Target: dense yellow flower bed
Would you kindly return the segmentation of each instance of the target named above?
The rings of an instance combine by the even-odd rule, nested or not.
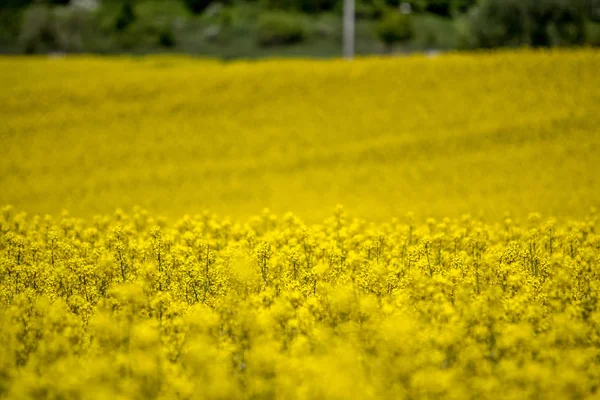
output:
[[[600,239],[597,207],[600,203],[600,52],[585,50],[523,51],[340,61],[278,60],[224,64],[181,57],[115,58],[0,58],[0,204],[11,204],[0,212],[0,398],[21,399],[578,399],[600,397]]]
[[[508,216],[498,225],[471,217],[416,222],[411,215],[381,224],[351,217],[340,207],[319,225],[308,226],[292,214],[274,216],[269,210],[240,223],[207,213],[184,217],[172,224],[139,208],[84,220],[64,214],[58,218],[25,215],[5,207],[0,218],[0,398],[92,399],[149,398],[174,399],[413,399],[428,398],[485,399],[596,398],[600,379],[600,240],[596,210],[583,219],[561,223],[532,214],[518,224]]]
[[[381,221],[412,211],[421,216],[458,217],[466,212],[499,220],[504,210],[525,218],[530,211],[561,217],[583,217],[589,208],[600,204],[600,134],[600,52],[591,50],[554,50],[442,55],[438,57],[417,56],[383,59],[369,58],[350,63],[342,61],[277,60],[226,64],[180,57],[116,58],[107,57],[25,58],[1,58],[0,68],[0,204],[14,204],[29,212],[58,214],[63,208],[80,217],[138,205],[173,218],[207,209],[235,217],[249,217],[267,206],[279,213],[292,211],[311,223],[324,219],[337,202],[345,204],[352,213]]]

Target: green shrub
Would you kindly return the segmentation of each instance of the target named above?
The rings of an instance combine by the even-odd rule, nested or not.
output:
[[[596,0],[588,0],[590,4],[588,6],[588,12],[589,20],[596,23],[600,23],[600,2]]]
[[[421,48],[427,48],[448,49],[456,47],[456,38],[457,34],[456,30],[455,21],[450,19],[431,14],[424,14],[422,15],[412,15],[412,22],[414,33],[413,42]]]
[[[600,23],[589,21],[586,24],[586,43],[592,46],[596,47],[600,47]]]
[[[115,22],[115,29],[120,32],[125,30],[136,20],[136,16],[134,8],[132,2],[129,0],[125,0],[122,6],[119,14]]]
[[[469,14],[468,21],[470,33],[473,37],[472,41],[475,46],[489,48],[503,46],[517,46],[529,43],[529,18],[526,5],[522,0],[484,0],[479,6],[472,9]]]
[[[89,30],[93,30],[92,22],[92,17],[90,13],[83,9],[75,7],[55,7],[53,10],[55,20],[57,37],[60,50],[68,52],[82,52],[85,48],[84,40]]]
[[[84,50],[84,36],[89,29],[93,29],[91,16],[88,12],[80,8],[60,6],[61,7],[50,7],[46,5],[40,4],[29,7],[25,12],[23,22],[19,39],[24,51],[28,53],[46,52],[51,51],[78,52]]]
[[[543,46],[555,46],[584,44],[585,36],[585,0],[483,0],[478,6],[473,8],[468,16],[470,33],[476,46],[483,47],[516,46],[528,45],[536,47]]]
[[[585,39],[585,17],[587,0],[528,0],[534,31],[531,41],[533,46],[551,46],[580,45],[584,43]]]
[[[18,9],[0,9],[0,43],[14,43],[18,39],[21,27],[23,14],[22,10]]]
[[[173,30],[170,26],[166,26],[160,31],[159,36],[158,42],[161,47],[170,48],[171,48],[175,47],[176,43],[176,39]]]
[[[460,49],[467,50],[475,48],[479,46],[478,40],[475,36],[473,32],[472,21],[472,13],[470,12],[465,15],[460,16],[453,21],[454,28],[455,34],[455,42],[456,48]]]
[[[404,42],[409,40],[414,36],[414,31],[410,15],[401,13],[396,11],[389,11],[376,26],[376,33],[378,37],[386,46],[390,51],[394,44]]]
[[[292,44],[302,42],[306,36],[306,30],[303,21],[295,14],[280,12],[269,12],[260,16],[258,22],[258,43],[262,46],[268,46]]]
[[[120,50],[131,51],[139,50],[144,51],[151,51],[162,45],[161,42],[161,34],[166,33],[165,31],[168,27],[165,22],[152,19],[143,19],[139,18],[124,31],[115,36],[117,46]]]
[[[19,40],[23,48],[26,53],[35,53],[39,51],[47,51],[57,49],[58,45],[58,39],[57,28],[53,17],[52,10],[47,5],[33,5],[25,12]]]
[[[145,53],[162,50],[160,48],[174,48],[177,44],[177,38],[176,31],[180,30],[186,15],[190,16],[187,10],[181,3],[178,7],[163,3],[153,3],[129,0],[125,4],[121,0],[121,4],[114,4],[106,3],[97,15],[99,29],[96,35],[108,38],[101,51],[106,52],[115,52],[128,51]],[[96,42],[89,45],[94,46]]]

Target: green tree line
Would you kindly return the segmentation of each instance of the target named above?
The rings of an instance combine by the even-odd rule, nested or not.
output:
[[[416,37],[436,47],[436,41],[427,37],[446,35],[436,25],[447,25],[456,39],[445,47],[472,48],[517,47],[522,46],[539,47],[593,45],[600,45],[600,0],[356,0],[357,19],[371,21],[373,35],[390,50],[400,43],[408,43]],[[0,44],[13,43],[23,52],[63,51],[110,52],[126,51],[144,46],[150,49],[154,46],[177,49],[179,39],[188,42],[194,27],[176,28],[173,16],[163,16],[162,12],[138,17],[138,8],[148,4],[151,0],[105,0],[97,2],[101,10],[111,10],[102,14],[100,19],[90,11],[72,10],[79,7],[66,7],[80,2],[76,0],[1,0],[0,5]],[[209,26],[203,26],[201,36],[217,40],[213,46],[223,45],[222,40],[235,36],[253,36],[258,46],[270,47],[301,43],[311,38],[311,32],[335,30],[313,23],[321,15],[340,15],[343,8],[343,0],[174,0],[166,2],[153,2],[163,9],[179,7],[191,16],[202,16]],[[256,10],[245,17],[248,28],[231,27],[240,8]],[[85,43],[105,43],[99,37],[110,37],[112,42],[99,51]],[[438,19],[429,24],[420,23],[419,16],[431,16]],[[339,25],[339,19],[329,19],[329,26]],[[334,32],[329,41],[336,40]],[[86,41],[86,35],[93,38]]]

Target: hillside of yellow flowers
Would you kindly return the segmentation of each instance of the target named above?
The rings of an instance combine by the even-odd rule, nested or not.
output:
[[[0,58],[0,399],[165,399],[265,399],[600,399],[600,98],[600,53],[588,49],[543,51],[528,50],[342,61],[286,60],[224,63],[173,56],[130,57]]]
[[[83,220],[64,213],[58,217],[30,215],[5,206],[0,221],[0,397],[14,399],[570,399],[598,398],[600,377],[600,240],[597,210],[582,218],[561,223],[534,213],[519,223],[507,214],[501,223],[490,224],[471,216],[417,221],[412,214],[380,223],[352,217],[340,206],[319,224],[307,225],[293,214],[275,215],[268,210],[239,223],[207,212],[185,216],[172,223],[139,207]]]
[[[12,204],[31,213],[58,215],[64,209],[81,218],[139,206],[171,218],[208,209],[233,218],[246,218],[267,207],[281,214],[291,210],[308,222],[322,221],[338,202],[354,214],[380,222],[410,211],[424,217],[459,217],[465,213],[499,220],[505,210],[525,219],[530,211],[560,217],[580,218],[600,202],[600,75],[600,52],[584,50],[525,51],[361,59],[351,63],[343,61],[279,60],[224,63],[172,56],[128,57],[0,58],[0,204]]]

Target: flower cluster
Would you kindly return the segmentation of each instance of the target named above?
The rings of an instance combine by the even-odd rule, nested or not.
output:
[[[59,218],[32,216],[4,207],[0,221],[0,397],[70,399],[140,398],[179,399],[238,399],[523,398],[587,398],[598,395],[600,378],[600,241],[597,211],[580,220],[558,221],[533,214],[520,223],[507,215],[502,224],[490,224],[468,215],[455,219],[417,221],[412,215],[380,224],[348,216],[342,206],[320,224],[307,226],[292,213],[277,217],[268,210],[244,222],[219,217],[207,212],[182,218],[173,224],[140,208],[85,220],[63,213]]]

